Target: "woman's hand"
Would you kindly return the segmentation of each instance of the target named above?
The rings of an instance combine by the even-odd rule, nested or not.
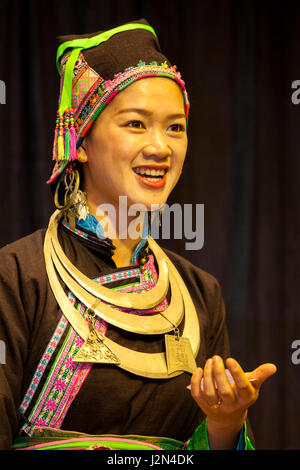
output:
[[[226,361],[226,365],[230,372],[234,380],[235,384],[230,384],[227,376],[222,358],[218,356],[215,356],[207,360],[203,370],[199,367],[193,375],[191,381],[191,392],[192,396],[199,406],[207,416],[207,427],[208,435],[211,447],[218,448],[233,448],[239,433],[247,416],[247,409],[254,404],[258,397],[260,388],[262,384],[265,380],[276,372],[276,366],[273,364],[263,364],[251,372],[245,373],[239,364],[233,359],[229,357]],[[201,380],[203,377],[203,384],[201,388]]]

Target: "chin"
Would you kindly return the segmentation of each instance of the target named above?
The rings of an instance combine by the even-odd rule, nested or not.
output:
[[[165,204],[167,199],[157,199],[153,198],[153,200],[149,200],[149,197],[146,201],[145,199],[136,200],[129,204],[129,206],[133,204],[141,204],[144,208],[145,206],[145,210],[150,211],[152,210],[155,211],[157,210]]]
[[[168,195],[164,194],[158,195],[159,194],[154,194],[150,191],[145,194],[138,194],[140,193],[136,192],[133,198],[133,191],[129,194],[127,194],[127,203],[128,207],[133,206],[131,205],[139,204],[144,207],[145,207],[145,210],[150,211],[152,205],[155,205],[154,210],[159,207],[164,205],[167,201]]]

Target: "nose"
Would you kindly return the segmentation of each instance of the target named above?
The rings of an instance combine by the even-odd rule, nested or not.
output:
[[[143,147],[143,153],[145,157],[156,157],[162,159],[169,157],[172,153],[172,151],[168,144],[167,139],[160,130],[152,133],[149,137],[147,144]]]

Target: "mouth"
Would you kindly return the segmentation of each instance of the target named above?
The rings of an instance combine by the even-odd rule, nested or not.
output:
[[[144,185],[152,187],[163,187],[166,182],[166,175],[169,167],[149,166],[137,167],[133,169],[138,178]]]

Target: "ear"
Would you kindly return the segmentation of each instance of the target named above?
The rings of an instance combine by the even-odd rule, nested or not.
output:
[[[87,154],[85,149],[81,146],[77,149],[77,160],[82,163],[86,163],[88,160]]]

